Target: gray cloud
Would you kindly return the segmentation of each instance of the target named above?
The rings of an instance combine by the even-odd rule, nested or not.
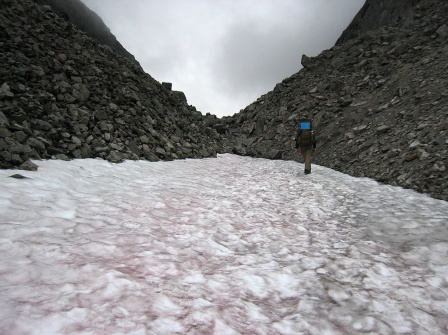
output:
[[[332,46],[363,4],[365,0],[243,0],[150,0],[81,0],[99,15],[124,47],[135,56],[145,70],[158,81],[168,81],[173,83],[173,89],[184,91],[190,104],[205,114],[209,112],[218,116],[234,114],[273,88],[275,84],[301,69],[300,59],[302,54],[315,55]]]

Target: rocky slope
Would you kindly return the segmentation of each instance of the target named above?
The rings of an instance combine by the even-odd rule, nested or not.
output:
[[[424,0],[402,16],[409,23],[405,26],[398,24],[385,26],[322,52],[319,56],[311,58],[303,54],[302,63],[304,68],[297,73],[277,84],[275,88],[234,116],[223,118],[215,129],[227,136],[233,144],[232,151],[239,154],[276,159],[294,159],[295,155],[290,145],[298,117],[311,116],[315,121],[315,130],[318,141],[318,152],[313,162],[356,176],[365,176],[393,185],[398,185],[427,193],[434,197],[448,200],[448,145],[448,63],[447,28],[448,3],[432,0]]]
[[[192,158],[213,157],[222,147],[220,135],[205,123],[205,117],[193,107],[188,105],[184,95],[171,92],[170,85],[162,85],[147,74],[134,62],[115,52],[109,47],[88,36],[50,7],[28,0],[1,0],[0,17],[0,168],[8,168],[18,166],[30,159],[41,159],[55,158],[62,159],[100,157],[113,162],[119,162],[125,159],[169,160],[179,158]]]

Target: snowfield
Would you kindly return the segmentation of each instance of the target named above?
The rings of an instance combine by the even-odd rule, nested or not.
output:
[[[65,161],[34,161],[40,166],[37,172],[0,169],[0,334],[22,335],[101,334],[211,334],[224,335],[243,334],[340,335],[363,334],[448,334],[448,203],[409,190],[383,185],[366,178],[354,178],[314,164],[312,175],[303,176],[303,164],[291,161],[271,161],[225,154],[209,159],[165,162],[127,161],[119,165],[96,159]],[[25,179],[7,178],[16,173],[29,177]]]

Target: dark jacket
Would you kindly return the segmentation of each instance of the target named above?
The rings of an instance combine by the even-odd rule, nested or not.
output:
[[[295,141],[295,145],[296,149],[299,148],[309,148],[311,147],[316,148],[317,146],[317,142],[313,130],[309,131],[310,133],[310,137],[306,136],[306,142],[307,143],[302,143],[303,139],[305,136],[302,136],[302,132],[306,132],[303,130],[302,131],[298,131],[296,134]]]

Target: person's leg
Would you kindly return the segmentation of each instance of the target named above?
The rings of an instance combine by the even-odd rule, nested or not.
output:
[[[311,173],[311,164],[312,148],[306,148],[306,150],[304,150],[305,169],[305,174],[307,174]]]
[[[301,153],[303,160],[303,161],[305,165],[305,170],[306,168],[306,152],[307,152],[306,148],[301,148]]]

